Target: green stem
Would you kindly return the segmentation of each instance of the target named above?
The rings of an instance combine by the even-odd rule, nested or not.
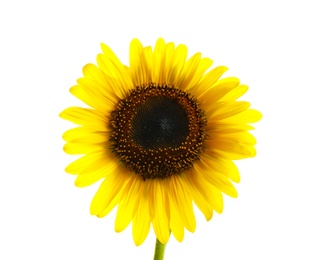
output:
[[[164,258],[164,256],[166,244],[162,244],[157,238],[156,240],[155,251],[154,256],[154,260],[163,260]]]

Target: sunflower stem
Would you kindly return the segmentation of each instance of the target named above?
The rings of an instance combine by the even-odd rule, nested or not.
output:
[[[154,256],[154,260],[162,260],[164,259],[164,255],[166,246],[166,244],[162,244],[157,238],[156,240],[155,251]]]

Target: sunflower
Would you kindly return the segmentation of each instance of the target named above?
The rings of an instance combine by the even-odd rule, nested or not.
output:
[[[90,213],[99,217],[104,217],[117,205],[115,225],[116,232],[123,231],[132,221],[132,234],[136,245],[142,244],[149,232],[151,224],[157,237],[162,244],[166,244],[171,232],[178,241],[183,241],[185,228],[191,232],[195,232],[196,224],[193,205],[198,207],[207,220],[211,219],[214,211],[221,213],[223,209],[223,193],[232,197],[237,197],[237,192],[232,183],[240,180],[238,169],[232,161],[255,156],[255,138],[247,131],[254,128],[248,124],[258,121],[262,116],[259,112],[250,108],[250,102],[236,100],[246,92],[249,87],[240,84],[239,79],[234,77],[221,78],[227,67],[219,66],[207,71],[212,66],[212,59],[202,58],[200,52],[187,59],[187,47],[183,45],[175,46],[172,42],[166,43],[160,38],[156,43],[155,48],[145,47],[135,38],[130,45],[130,66],[123,65],[111,49],[106,44],[100,44],[103,52],[97,56],[97,65],[87,64],[83,69],[83,75],[69,91],[92,108],[69,107],[59,115],[64,119],[71,121],[79,126],[65,132],[63,137],[66,142],[63,150],[69,154],[84,155],[66,167],[66,172],[77,175],[75,185],[79,187],[88,186],[102,179],[101,184],[91,203]]]

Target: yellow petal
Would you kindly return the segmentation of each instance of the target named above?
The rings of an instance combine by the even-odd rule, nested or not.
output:
[[[211,136],[215,133],[216,134],[229,134],[233,133],[244,132],[249,130],[253,130],[255,128],[252,126],[248,125],[244,123],[240,124],[230,124],[224,123],[224,121],[221,122],[217,121],[212,122],[208,121],[207,123],[207,127],[209,134],[209,136]]]
[[[106,78],[112,88],[115,89],[116,93],[117,94],[119,98],[125,97],[127,93],[127,90],[133,88],[133,83],[131,79],[130,75],[123,65],[122,66],[116,63],[107,56],[100,54],[97,57],[97,62],[100,68],[107,76]]]
[[[75,184],[78,187],[83,187],[88,186],[116,171],[120,168],[117,159],[114,154],[110,155],[106,155],[91,163],[86,167],[83,170],[78,176],[76,179]]]
[[[148,84],[150,80],[151,82],[152,80],[152,70],[153,56],[152,48],[149,45],[148,47],[144,47],[143,50],[144,56],[146,60],[145,68],[147,76]]]
[[[103,143],[98,143],[94,144],[90,143],[68,143],[64,145],[63,150],[68,154],[73,154],[71,155],[78,154],[86,154],[95,152],[103,150],[105,146]]]
[[[88,154],[83,156],[77,160],[76,160],[67,166],[65,170],[67,173],[74,174],[78,174],[83,171],[84,167],[85,168],[92,163],[106,155],[102,152],[104,151],[96,151],[98,152],[90,153]]]
[[[256,144],[256,140],[253,135],[248,132],[244,131],[245,132],[228,133],[226,135],[220,134],[214,134],[213,138],[220,140],[220,139],[225,140],[231,140],[237,143],[244,144],[248,144],[252,145]]]
[[[133,176],[124,189],[124,190],[121,196],[116,218],[115,223],[115,230],[116,232],[120,232],[124,230],[129,224],[132,220],[136,212],[137,205],[137,201],[138,201],[141,189],[143,180],[141,180],[140,176]]]
[[[103,112],[103,114],[108,116],[107,111],[111,111],[111,107],[105,103],[103,103],[103,101],[99,96],[95,96],[94,91],[88,91],[87,89],[80,85],[77,85],[70,88],[70,93],[81,100],[82,101],[89,106]]]
[[[90,213],[93,215],[97,215],[98,217],[102,217],[108,214],[117,203],[119,203],[120,196],[129,180],[130,176],[125,170],[120,170],[112,173],[105,178],[93,199],[90,208]]]
[[[83,74],[86,77],[84,78],[88,78],[97,82],[100,84],[104,82],[105,82],[105,75],[96,65],[89,63],[84,66],[82,70]]]
[[[236,141],[223,139],[223,140],[219,139],[213,140],[208,139],[206,142],[206,146],[208,147],[212,147],[214,149],[219,151],[225,156],[232,160],[236,160],[246,158],[253,157],[256,155],[256,151],[253,145],[252,144],[242,143],[237,143]]]
[[[92,128],[94,128],[99,131],[105,131],[107,128],[107,123],[108,119],[101,113],[97,110],[90,109],[86,108],[75,107],[72,107],[65,109],[60,115],[61,118],[65,119],[77,124],[86,126]]]
[[[196,186],[193,182],[192,178],[189,178],[189,174],[185,173],[182,178],[186,178],[189,184],[189,189],[195,203],[200,210],[204,215],[207,221],[211,219],[213,215],[213,210],[211,206],[204,197],[198,190]]]
[[[119,59],[118,58],[111,49],[110,47],[103,43],[101,43],[101,48],[103,52],[103,54],[109,58],[109,59],[113,61],[113,63],[120,67],[122,67],[123,66]]]
[[[173,179],[172,183],[174,188],[173,188],[176,192],[176,198],[178,202],[179,211],[184,221],[186,227],[188,231],[193,232],[195,231],[196,226],[196,222],[193,210],[191,194],[189,191],[188,184],[182,177],[183,176],[174,176]]]
[[[229,178],[233,181],[237,183],[240,181],[240,175],[238,169],[235,164],[231,160],[227,159],[223,156],[220,154],[213,152],[214,153],[210,152],[208,154],[204,155],[201,156],[201,159],[204,163],[206,165],[211,169]]]
[[[164,67],[165,65],[165,50],[166,48],[164,40],[161,38],[159,38],[156,43],[154,51],[152,69],[152,81],[157,84],[162,84],[164,80],[164,73],[163,73],[165,69]]]
[[[219,100],[222,101],[234,101],[246,93],[248,89],[248,86],[244,85],[239,85],[224,96]]]
[[[228,123],[234,123],[238,124],[245,123],[254,123],[259,121],[262,117],[261,113],[259,111],[252,109],[248,109],[240,113],[225,119],[221,122]]]
[[[118,102],[119,98],[115,94],[110,88],[108,77],[106,77],[106,81],[98,82],[92,79],[88,78],[80,78],[76,81],[82,88],[84,92],[88,97],[92,99],[93,103],[102,111],[111,110],[115,105]],[[71,89],[71,93],[73,93],[73,90]]]
[[[216,121],[224,119],[233,116],[242,112],[248,109],[250,105],[250,103],[249,102],[241,101],[237,101],[233,102],[218,102],[216,103],[212,106],[207,108],[206,110],[206,114],[207,116],[209,121]]]
[[[199,101],[202,107],[204,107],[214,103],[221,99],[224,96],[232,90],[237,87],[239,83],[239,79],[231,77],[232,78],[226,78],[219,80],[216,84],[215,82],[214,86],[207,91],[201,96],[200,97]]]
[[[195,225],[196,225],[192,206],[191,197],[187,195],[184,189],[187,187],[183,187],[179,179],[178,180],[179,176],[172,176],[170,180],[169,200],[170,202],[170,227],[173,234],[177,240],[181,242],[184,236],[184,227],[186,227],[189,231],[193,232],[195,229]]]
[[[218,172],[217,172],[205,165],[203,161],[201,159],[201,162],[197,163],[198,174],[208,182],[226,194],[232,197],[237,197],[237,192],[235,188],[229,180],[228,177]]]
[[[90,129],[86,127],[76,127],[78,128],[74,128],[67,131],[63,134],[63,139],[69,142],[88,143],[98,143],[103,142],[108,140],[110,136],[110,131],[95,131],[94,129]]]
[[[175,47],[174,43],[171,42],[166,45],[165,62],[165,69],[163,69],[163,73],[164,73],[163,77],[163,81],[169,84],[169,79],[172,69],[174,59]]]
[[[201,53],[198,53],[193,56],[186,62],[182,73],[181,76],[176,84],[176,88],[185,89],[193,78],[193,77],[195,74],[201,59]]]
[[[191,78],[190,77],[190,81],[185,82],[186,84],[180,88],[190,91],[195,87],[202,78],[208,68],[212,65],[213,61],[211,59],[207,58],[202,58],[199,63]]]
[[[182,74],[183,69],[187,56],[188,50],[186,46],[184,45],[178,45],[176,48],[175,52],[173,57],[172,68],[169,78],[169,83],[173,85],[176,85],[180,77],[181,72]]]
[[[150,224],[149,203],[149,190],[150,182],[148,179],[144,184],[142,188],[141,196],[139,196],[137,211],[133,219],[132,233],[135,244],[138,246],[142,244],[146,238],[149,232],[150,228]]]
[[[150,187],[150,215],[152,219],[152,223],[156,236],[162,244],[166,244],[168,240],[170,235],[169,220],[169,216],[170,212],[168,199],[167,194],[168,185],[167,180],[152,180]]]
[[[86,87],[90,88],[94,88],[98,91],[95,92],[100,96],[106,96],[106,99],[110,100],[113,102],[117,102],[118,98],[118,97],[115,92],[115,88],[109,84],[109,80],[107,80],[107,75],[99,68],[93,64],[88,64],[83,67],[83,73],[85,77],[85,79],[89,80],[92,82],[96,82],[96,84],[92,83],[88,84],[82,84]]]
[[[184,237],[184,224],[180,215],[180,213],[178,209],[177,201],[176,200],[176,196],[169,192],[169,196],[170,210],[170,228],[173,234],[177,241],[182,242],[182,241]]]
[[[130,66],[132,74],[132,78],[135,85],[138,86],[149,83],[148,67],[147,63],[141,43],[137,39],[133,39],[130,45]]]
[[[198,169],[199,171],[197,164],[194,164],[194,168],[187,172],[187,175],[189,175],[189,179],[191,178],[192,181],[198,191],[211,206],[216,212],[221,213],[222,213],[223,209],[223,200],[222,193],[215,187],[204,179],[201,174],[198,174]]]
[[[224,66],[220,66],[213,69],[204,75],[199,83],[192,89],[192,93],[194,94],[196,98],[198,98],[205,93],[208,89],[212,87],[223,74],[225,72],[229,69],[228,68]]]

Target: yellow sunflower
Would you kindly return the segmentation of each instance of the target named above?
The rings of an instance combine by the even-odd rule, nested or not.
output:
[[[63,148],[66,153],[84,155],[66,167],[66,172],[77,175],[75,183],[78,187],[88,186],[102,179],[101,185],[90,206],[91,214],[100,217],[106,216],[114,207],[118,206],[115,224],[115,231],[121,232],[132,222],[133,239],[136,245],[143,243],[152,225],[157,238],[161,243],[166,244],[171,232],[178,241],[183,241],[185,228],[191,232],[195,232],[196,224],[193,208],[193,202],[205,216],[206,220],[211,220],[214,211],[221,213],[223,209],[222,192],[232,197],[237,197],[237,193],[232,183],[240,180],[239,172],[232,160],[255,156],[255,138],[247,131],[254,128],[248,124],[258,121],[262,116],[259,112],[250,108],[250,102],[236,100],[246,92],[248,87],[240,84],[239,79],[234,77],[220,78],[228,67],[220,66],[207,71],[213,63],[209,58],[202,58],[200,52],[187,59],[187,48],[184,44],[176,46],[172,43],[166,43],[160,37],[153,50],[150,46],[145,47],[135,38],[130,45],[130,66],[123,65],[110,48],[106,44],[101,45],[103,53],[97,56],[97,65],[87,64],[83,69],[84,77],[77,80],[78,84],[69,91],[92,108],[71,107],[64,110],[59,116],[80,125],[64,133],[63,137],[67,142]]]

